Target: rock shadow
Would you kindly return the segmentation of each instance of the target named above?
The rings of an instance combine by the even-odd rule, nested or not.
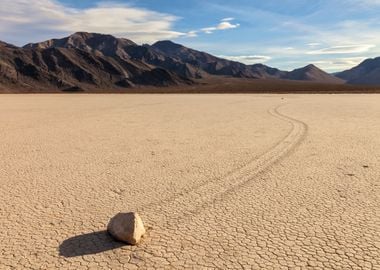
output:
[[[119,248],[126,245],[126,244],[116,241],[109,235],[107,231],[100,231],[86,234],[78,235],[67,239],[62,242],[59,247],[59,255],[67,258],[100,253],[111,250]]]

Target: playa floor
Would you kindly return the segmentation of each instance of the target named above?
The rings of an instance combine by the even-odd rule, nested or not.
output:
[[[86,95],[0,95],[0,269],[262,269],[380,269],[380,95]],[[113,241],[105,231],[109,218],[119,212],[138,211],[148,231],[139,246],[127,246]]]

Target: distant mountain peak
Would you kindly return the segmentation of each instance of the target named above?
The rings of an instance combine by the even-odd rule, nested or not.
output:
[[[319,68],[313,64],[310,64],[304,67],[300,68],[299,68],[287,73],[286,77],[284,78],[292,80],[298,80],[311,81],[325,83],[334,83],[341,84],[345,81],[332,75],[327,73]]]
[[[78,36],[86,38],[97,35],[101,36],[105,36],[105,34],[92,33],[81,31],[77,32],[76,32],[70,35],[69,37],[74,37]]]
[[[162,40],[155,42],[152,46],[160,44],[167,45],[171,45],[184,46],[182,45],[181,45],[170,40]]]
[[[313,64],[309,64],[305,66],[298,69],[299,70],[306,70],[304,71],[310,70],[308,71],[313,70],[318,70],[319,72],[319,70],[323,71],[315,65]]]
[[[312,69],[320,69],[318,67],[313,64],[309,64],[303,68]]]
[[[164,41],[159,41],[153,44],[152,47],[161,48],[165,47],[165,48],[169,49],[173,49],[184,48],[184,46],[180,44],[178,44],[172,41],[168,40],[162,40]]]
[[[132,41],[127,39],[121,38],[117,38],[113,36],[108,34],[104,34],[83,32],[77,32],[67,37],[59,39],[51,39],[43,42],[35,43],[31,43],[24,46],[24,48],[38,48],[43,49],[55,47],[72,48],[76,48],[85,50],[96,49],[100,47],[107,47],[119,45],[126,46],[134,46],[137,44]]]
[[[137,44],[128,39],[124,38],[118,38],[110,34],[95,33],[87,32],[77,32],[67,37],[70,38],[77,38],[90,39],[95,38],[99,39],[124,41],[128,41],[128,42],[133,44],[135,45]]]

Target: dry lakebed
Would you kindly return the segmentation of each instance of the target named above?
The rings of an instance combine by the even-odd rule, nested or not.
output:
[[[37,94],[33,95],[0,95],[0,269],[380,269],[380,95],[363,94],[321,95],[219,94],[211,95],[86,95]],[[107,221],[116,213],[138,211],[146,227],[146,234],[138,245],[130,246],[113,240],[106,232]]]

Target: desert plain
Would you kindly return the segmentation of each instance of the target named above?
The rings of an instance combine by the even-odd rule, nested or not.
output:
[[[0,95],[0,269],[374,269],[380,269],[380,96],[375,94],[305,95],[246,94],[164,95],[69,95],[52,94],[20,95]],[[139,246],[130,246],[115,242],[105,231],[109,218],[119,212],[137,211],[144,221],[147,232]]]

